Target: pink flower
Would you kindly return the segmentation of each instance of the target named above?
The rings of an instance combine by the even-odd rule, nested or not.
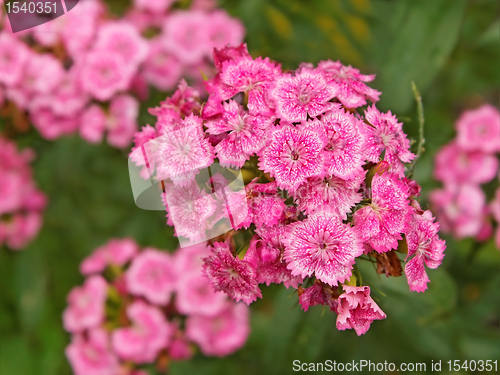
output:
[[[299,209],[309,214],[320,212],[325,209],[335,214],[343,220],[347,220],[347,214],[351,212],[352,208],[361,201],[362,195],[359,191],[365,174],[363,171],[358,178],[351,180],[344,180],[334,176],[327,178],[309,178],[306,183],[302,185],[295,194],[295,199]]]
[[[151,248],[147,248],[134,258],[129,269],[126,272],[126,279],[128,290],[132,294],[144,297],[152,303],[160,305],[165,305],[169,302],[172,292],[174,291],[177,273],[174,268],[174,264],[173,260],[169,254]]]
[[[139,111],[139,104],[136,99],[129,95],[120,95],[113,98],[110,104],[109,111],[109,116],[107,120],[108,138],[108,143],[113,146],[119,148],[124,148],[130,144],[137,129],[137,119]]]
[[[360,336],[366,333],[374,320],[381,320],[386,318],[385,314],[373,300],[370,295],[370,287],[366,286],[359,287],[343,285],[344,293],[339,297],[337,311],[338,315],[337,320],[337,329],[341,330],[350,329],[354,329],[357,335]]]
[[[226,134],[225,138],[215,146],[215,150],[222,166],[227,166],[242,167],[246,160],[249,160],[252,155],[260,151],[265,144],[267,131],[271,124],[273,119],[268,119],[261,116],[254,116],[245,112],[241,106],[235,100],[231,100],[227,103],[223,102],[224,111],[222,115],[216,119],[210,120],[206,122],[207,129],[208,134]]]
[[[185,277],[190,277],[194,274],[196,275],[200,275],[202,270],[203,263],[203,258],[210,255],[210,247],[205,243],[200,243],[192,246],[180,248],[176,251],[175,256],[175,263],[176,267],[179,271],[179,276],[181,279]]]
[[[500,114],[497,108],[489,104],[485,104],[477,109],[463,112],[456,123],[457,135],[457,145],[462,149],[468,151],[480,151],[486,153],[491,153],[500,152]]]
[[[167,348],[171,341],[175,328],[167,322],[165,317],[160,309],[154,306],[150,306],[141,300],[135,300],[127,309],[127,314],[133,326],[116,329],[112,334],[112,345],[115,352],[124,360],[130,360],[139,363],[146,363],[154,361],[154,360],[162,349]]]
[[[63,320],[65,329],[70,332],[80,332],[84,330],[96,327],[102,323],[104,319],[104,310],[108,286],[103,277],[96,275],[87,279],[82,287],[77,287],[73,289],[68,296],[68,306],[63,314]]]
[[[255,279],[255,270],[245,261],[233,256],[227,244],[223,243],[215,242],[212,250],[212,254],[204,260],[205,262],[203,269],[216,291],[223,291],[238,302],[242,300],[248,305],[258,298],[262,298],[261,292]]]
[[[363,253],[363,248],[356,230],[347,224],[343,224],[337,216],[326,213],[321,213],[309,217],[303,221],[290,226],[290,231],[285,240],[285,260],[293,275],[299,275],[303,278],[314,274],[316,278],[329,285],[334,286],[350,277],[355,258]]]
[[[31,55],[30,51],[25,44],[14,37],[2,32],[0,35],[0,83],[1,83],[7,86],[14,86],[21,80],[24,73],[24,69],[27,62]]]
[[[365,155],[367,160],[378,163],[381,154],[385,149],[385,155],[384,160],[388,162],[391,166],[390,171],[397,174],[401,177],[404,175],[405,168],[403,163],[408,163],[414,159],[415,155],[410,152],[410,144],[403,130],[402,125],[390,111],[386,113],[382,113],[373,105],[365,111],[365,117],[369,124],[364,126],[365,136]]]
[[[405,267],[405,272],[411,291],[423,292],[427,287],[427,283],[430,281],[425,271],[424,264],[428,267],[434,269],[440,265],[444,256],[444,251],[446,247],[445,242],[438,237],[439,223],[434,223],[434,218],[430,211],[426,210],[422,215],[414,214],[412,224],[409,230],[405,233],[408,250],[406,260],[413,256],[407,263]]]
[[[170,344],[168,353],[170,357],[174,360],[184,360],[189,359],[193,356],[193,351],[191,347],[189,342],[182,331],[179,330],[176,336]]]
[[[495,236],[495,242],[498,249],[500,250],[500,188],[497,188],[494,199],[493,200],[490,204],[490,210],[492,214],[492,215],[497,223],[497,226]]]
[[[408,204],[409,192],[408,187],[402,180],[398,180],[396,175],[385,172],[381,175],[377,174],[372,178],[371,193],[371,203],[355,212],[353,216],[353,223],[361,235],[363,240],[375,250],[380,253],[388,251],[392,249],[396,249],[398,245],[397,241],[402,239],[401,235],[407,228],[411,213],[411,208]]]
[[[38,233],[42,225],[42,217],[40,213],[35,211],[30,211],[26,213],[15,213],[9,221],[0,221],[0,244],[4,242],[12,250],[19,250],[25,247],[30,242],[31,242]]]
[[[207,14],[207,22],[206,20],[209,47],[214,48],[222,48],[231,45],[233,46],[238,45],[244,40],[245,30],[240,20],[230,17],[225,10],[216,10]]]
[[[128,88],[133,76],[134,71],[131,67],[125,64],[121,56],[115,52],[104,50],[96,50],[87,55],[82,67],[80,78],[83,89],[98,100],[102,101],[106,101],[112,98],[117,93]]]
[[[236,47],[232,46],[224,46],[224,48],[214,48],[213,57],[214,63],[217,70],[219,71],[222,69],[222,65],[224,61],[234,60],[240,57],[250,58],[246,44],[243,43]]]
[[[103,246],[96,249],[91,255],[84,259],[80,266],[80,272],[85,275],[102,272],[110,264],[122,266],[135,256],[138,250],[138,246],[132,238],[125,238],[123,239],[113,239],[109,241]]]
[[[326,60],[328,61],[321,61],[318,65],[318,69],[324,72],[330,87],[332,87],[335,93],[335,97],[347,108],[355,108],[367,104],[366,99],[368,99],[374,102],[378,101],[381,93],[367,86],[364,82],[371,82],[375,77],[375,75],[364,75],[360,74],[359,70],[351,67],[351,66],[346,67],[337,61]]]
[[[84,110],[81,116],[79,131],[81,137],[87,141],[91,143],[97,143],[101,141],[103,137],[106,126],[107,118],[106,114],[100,105],[96,104],[92,104]]]
[[[199,11],[177,11],[169,16],[166,21],[163,28],[163,37],[165,48],[172,54],[185,64],[195,64],[201,62],[204,56],[211,52],[207,32],[207,13]]]
[[[324,149],[324,153],[325,165],[328,175],[334,175],[343,179],[352,179],[361,174],[363,170],[364,159],[362,154],[364,138],[358,129],[362,126],[362,122],[349,113],[338,107],[321,117],[321,120],[315,120],[306,124],[306,126],[316,130],[326,139],[326,145]]]
[[[173,223],[175,227],[176,235],[188,238],[190,241],[195,243],[206,239],[206,231],[211,228],[209,219],[214,213],[216,209],[216,201],[202,189],[198,185],[195,180],[187,186],[176,186],[168,185],[166,188],[166,197],[168,217]]]
[[[146,59],[148,52],[148,45],[145,39],[143,39],[135,28],[129,23],[121,21],[117,21],[113,22],[108,22],[101,26],[98,32],[96,41],[93,47],[94,51],[100,51],[113,52],[121,56],[124,64],[136,67]]]
[[[177,1],[178,0],[133,0],[133,2],[134,6],[140,9],[146,10],[148,11],[162,13],[160,12],[165,12],[171,5]]]
[[[297,288],[298,284],[302,282],[302,277],[292,275],[291,271],[287,268],[287,264],[284,259],[284,255],[285,247],[283,243],[285,229],[285,225],[276,225],[270,228],[264,227],[256,230],[259,236],[254,236],[250,241],[250,245],[245,255],[244,260],[250,264],[255,269],[257,282],[269,285],[272,283],[283,284],[287,289],[291,286]]]
[[[294,76],[288,74],[284,74],[275,80],[275,86],[271,94],[276,103],[276,115],[289,122],[303,122],[307,120],[308,116],[313,118],[335,107],[335,104],[329,101],[334,97],[335,91],[332,87],[328,85],[322,73],[313,69],[303,68]]]
[[[213,163],[214,157],[213,147],[209,144],[208,140],[203,137],[202,128],[202,119],[196,116],[191,115],[180,122],[184,127],[158,138],[159,143],[156,163],[158,178],[161,179],[171,178],[175,185],[188,186],[194,180],[194,176],[198,173],[200,169],[209,167]]]
[[[215,292],[208,279],[200,273],[195,273],[188,277],[185,277],[178,283],[175,304],[176,308],[183,315],[200,314],[206,316],[214,316],[220,313],[226,306],[227,298],[225,294],[221,292]]]
[[[200,346],[201,351],[205,355],[222,357],[232,353],[244,345],[250,332],[249,321],[249,314],[247,306],[241,304],[227,303],[227,308],[220,314],[214,317],[207,317],[200,315],[193,315],[189,316],[186,322],[186,334],[188,338]]]
[[[332,311],[336,312],[338,303],[335,297],[336,292],[337,288],[335,286],[333,289],[329,287],[317,280],[316,280],[312,286],[306,289],[299,289],[299,302],[303,310],[306,311],[312,306],[319,305],[325,305],[329,306]]]
[[[448,233],[452,233],[458,238],[472,237],[477,235],[480,231],[483,223],[483,216],[486,199],[484,193],[479,186],[466,184],[460,185],[452,185],[446,184],[443,189],[436,189],[430,192],[429,198],[441,225],[442,230]]]
[[[109,347],[107,332],[100,328],[90,330],[86,338],[80,334],[74,336],[70,345],[66,348],[65,352],[73,369],[75,375],[116,375],[119,370],[119,365],[116,357]]]
[[[290,126],[284,126],[280,128],[276,128],[272,134],[270,144],[264,148],[260,160],[259,167],[276,179],[278,186],[283,189],[287,189],[292,192],[297,190],[300,185],[305,182],[308,177],[317,176],[322,176],[324,159],[322,152],[324,146],[324,142],[317,133],[305,128],[300,129]]]
[[[181,77],[182,73],[182,65],[175,56],[167,51],[163,45],[162,39],[157,37],[151,40],[149,46],[149,55],[145,62],[142,71],[143,74],[148,83],[164,91],[173,89]]]
[[[498,159],[493,155],[485,153],[481,151],[466,151],[461,148],[456,141],[453,141],[441,148],[436,155],[435,160],[435,164],[434,177],[438,180],[447,183],[462,183],[475,184],[486,183],[492,180],[495,176],[498,170]]]
[[[40,133],[40,135],[46,139],[52,140],[64,135],[73,133],[77,130],[80,120],[78,116],[57,116],[49,109],[44,108],[30,113],[30,120],[32,121],[33,125]]]

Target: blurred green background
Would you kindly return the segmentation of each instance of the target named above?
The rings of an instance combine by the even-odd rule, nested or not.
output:
[[[427,192],[438,184],[432,180],[433,158],[436,150],[454,136],[453,124],[461,111],[488,102],[498,106],[500,82],[499,2],[494,0],[341,0],[219,0],[220,5],[245,23],[249,50],[253,56],[268,56],[282,63],[285,68],[295,68],[302,62],[316,63],[322,59],[339,59],[377,77],[371,86],[383,92],[378,107],[397,114],[404,122],[404,130],[415,139],[417,132],[416,112],[410,82],[414,80],[424,97],[426,151],[416,166],[415,177],[423,188],[424,207]],[[374,298],[388,316],[386,320],[374,323],[366,336],[358,337],[351,331],[337,332],[333,314],[316,305],[304,314],[298,306],[296,295],[281,287],[263,287],[264,298],[251,306],[252,332],[247,344],[242,350],[224,359],[196,357],[191,361],[172,364],[171,374],[292,374],[292,360],[303,362],[369,360],[376,362],[426,362],[429,373],[431,360],[500,359],[500,254],[491,241],[484,244],[447,238],[448,246],[443,265],[437,270],[429,270],[430,286],[425,294],[410,293],[405,279],[378,277],[371,268],[363,273],[371,276]],[[69,290],[83,281],[77,266],[85,256],[112,237],[132,236],[142,245],[174,250],[177,246],[171,228],[165,226],[164,212],[140,211],[134,204],[128,179],[127,152],[114,149],[105,144],[91,146],[77,136],[65,137],[53,142],[41,139],[35,130],[15,138],[19,145],[32,147],[38,156],[33,166],[39,187],[50,196],[43,229],[34,242],[19,253],[0,248],[0,375],[64,375],[72,373],[63,353],[70,336],[62,330],[61,316]],[[153,93],[141,110],[141,126],[154,120],[145,110],[165,97],[165,93]],[[127,6],[126,1],[109,1],[111,8],[119,12]]]

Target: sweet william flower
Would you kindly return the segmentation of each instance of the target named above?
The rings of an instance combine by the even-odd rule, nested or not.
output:
[[[414,214],[410,230],[405,233],[408,250],[406,260],[410,258],[405,267],[405,272],[411,291],[423,292],[427,287],[427,283],[430,281],[425,271],[424,265],[434,269],[440,265],[444,256],[444,251],[446,247],[445,242],[438,237],[439,223],[435,223],[431,212],[427,210],[422,215]]]
[[[187,337],[200,346],[202,353],[206,355],[223,357],[233,352],[237,348],[241,347],[246,340],[249,334],[249,308],[241,303],[236,304],[232,303],[228,303],[225,310],[219,315],[215,317],[207,317],[200,315],[191,315],[186,322],[186,333]]]
[[[339,282],[343,282],[352,275],[352,268],[356,258],[363,253],[363,247],[356,229],[347,224],[343,224],[336,215],[325,213],[309,216],[306,220],[291,225],[289,233],[284,241],[286,246],[285,259],[293,275],[299,275],[304,278],[313,275],[322,282],[334,286]]]
[[[324,113],[333,108],[335,104],[330,102],[335,93],[334,89],[328,85],[322,73],[313,69],[303,68],[294,76],[288,74],[284,74],[276,79],[274,88],[270,94],[276,103],[276,115],[289,122],[303,122],[307,120],[308,116],[312,118]]]
[[[87,329],[96,327],[101,324],[104,319],[104,304],[107,297],[107,292],[108,286],[105,280],[99,275],[95,275],[86,280],[83,286],[74,288],[70,293],[68,297],[69,306],[63,313],[64,326],[67,331],[74,332],[80,332]]]
[[[325,144],[325,140],[321,138],[319,134],[306,128],[299,129],[289,125],[285,125],[274,130],[269,144],[262,152],[260,159],[259,167],[276,179],[278,186],[283,189],[286,189],[292,192],[296,191],[301,184],[305,182],[308,177],[317,176],[322,176],[324,172],[323,164],[324,158],[322,151]]]
[[[175,287],[176,273],[174,267],[174,263],[170,255],[155,249],[150,248],[142,251],[139,255],[135,257],[126,273],[126,279],[128,291],[135,295],[144,297],[152,303],[160,305],[164,305],[168,303]]]
[[[486,153],[491,153],[500,152],[500,114],[497,108],[489,104],[485,104],[476,109],[463,112],[456,123],[457,135],[456,141],[458,146],[462,149],[468,151],[480,151]]]
[[[123,328],[116,329],[112,334],[111,338],[113,348],[120,358],[127,360],[131,360],[137,363],[143,363],[152,362],[157,356],[160,350],[167,348],[171,341],[175,328],[167,322],[162,312],[158,307],[150,306],[141,300],[137,300],[127,307],[127,315],[132,322],[132,326]]]
[[[210,280],[215,290],[224,292],[237,301],[241,300],[248,305],[253,302],[258,298],[262,298],[261,292],[255,279],[255,271],[248,262],[234,257],[228,245],[224,243],[215,242],[210,256],[204,259],[204,264],[203,269],[204,273]]]
[[[354,329],[357,335],[360,336],[366,333],[374,320],[381,320],[386,318],[386,315],[373,300],[370,295],[370,288],[367,286],[358,287],[343,285],[344,293],[339,296],[337,308],[338,315],[336,324],[338,330]]]
[[[138,246],[134,240],[130,238],[126,238],[122,239],[113,239],[104,245],[96,249],[91,255],[84,259],[80,266],[80,270],[82,274],[87,275],[103,272],[106,266],[113,264],[115,265],[122,266],[130,260],[137,254]]]

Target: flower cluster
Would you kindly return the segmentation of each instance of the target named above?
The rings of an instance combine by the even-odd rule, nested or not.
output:
[[[211,49],[231,43],[241,43],[244,36],[244,29],[240,22],[206,1],[195,1],[189,9],[181,9],[175,6],[175,1],[166,0],[154,1],[135,1],[133,7],[121,18],[114,17],[107,10],[103,0],[87,0],[81,2],[68,14],[29,30],[13,34],[6,17],[0,24],[0,104],[17,128],[24,128],[30,120],[44,138],[53,139],[78,131],[82,138],[92,143],[100,142],[106,134],[108,143],[114,147],[123,148],[129,145],[137,128],[139,105],[138,99],[146,99],[149,85],[161,90],[171,90],[182,76],[190,76],[201,85],[202,72],[208,76],[212,75]]]
[[[46,197],[36,186],[32,176],[32,172],[29,163],[34,157],[33,151],[29,149],[18,151],[15,143],[7,140],[0,136],[0,246],[5,243],[10,249],[21,249],[36,236],[42,224],[42,212],[46,205]]]
[[[173,96],[150,111],[158,117],[155,127],[147,126],[136,134],[132,161],[145,166],[144,177],[151,176],[154,169],[166,196],[167,223],[175,227],[176,234],[196,242],[200,240],[200,232],[209,234],[227,217],[231,224],[226,233],[211,240],[211,253],[204,261],[204,272],[216,290],[249,304],[262,296],[258,284],[282,283],[287,287],[298,288],[302,307],[320,304],[327,305],[338,314],[337,325],[339,329],[353,328],[358,334],[364,334],[373,320],[386,317],[370,296],[370,287],[361,285],[356,261],[364,259],[378,263],[378,272],[394,277],[402,274],[401,260],[395,251],[407,248],[405,272],[411,291],[425,291],[429,279],[425,269],[438,267],[444,256],[445,243],[437,235],[439,227],[429,211],[422,210],[417,200],[421,190],[417,183],[405,177],[406,164],[415,158],[400,122],[391,112],[383,113],[374,104],[381,93],[365,85],[375,76],[363,75],[356,68],[332,61],[322,61],[318,65],[304,64],[295,71],[283,72],[280,65],[267,58],[252,58],[244,45],[215,50],[214,59],[217,72],[214,78],[207,81],[208,100],[202,104],[196,91],[182,82]],[[234,175],[242,175],[247,185],[234,190]],[[234,173],[221,173],[219,165]],[[369,101],[373,104],[362,109]]]
[[[80,270],[86,279],[83,285],[72,290],[68,297],[68,306],[62,315],[65,329],[73,335],[71,343],[66,349],[66,354],[76,375],[101,374],[121,374],[134,375],[147,374],[142,369],[145,365],[153,363],[163,372],[171,360],[184,360],[193,356],[196,344],[203,354],[210,356],[226,356],[244,345],[249,332],[248,306],[230,301],[224,293],[213,292],[208,280],[201,275],[202,258],[210,253],[206,246],[196,246],[180,249],[173,254],[151,248],[140,249],[132,239],[112,239],[96,250],[82,262]]]
[[[500,115],[499,110],[487,103],[477,109],[464,111],[456,123],[457,136],[438,152],[435,159],[434,177],[443,183],[443,188],[437,189],[430,193],[430,200],[445,232],[452,233],[456,238],[474,237],[480,241],[488,240],[493,234],[492,219],[497,222],[496,239],[496,245],[500,250],[500,230],[498,226],[500,219],[500,191],[498,187],[492,202],[488,205],[486,195],[481,186],[494,180],[497,174],[500,180],[498,155],[500,151]]]

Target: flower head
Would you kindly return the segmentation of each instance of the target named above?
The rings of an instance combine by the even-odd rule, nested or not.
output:
[[[293,275],[299,275],[303,277],[315,275],[317,279],[332,286],[344,281],[352,275],[351,271],[356,257],[362,254],[363,248],[356,230],[347,224],[343,224],[336,215],[325,213],[310,216],[305,220],[292,225],[285,241],[285,259]]]
[[[462,149],[468,151],[479,151],[489,153],[500,152],[500,113],[496,107],[486,104],[476,109],[464,112],[456,122],[457,136],[457,145]]]

